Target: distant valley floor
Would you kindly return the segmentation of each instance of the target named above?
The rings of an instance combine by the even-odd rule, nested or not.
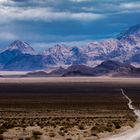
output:
[[[133,112],[128,108],[127,103],[128,102],[124,97],[121,92],[121,88],[123,88],[125,92],[133,101],[134,107],[140,108],[140,79],[134,78],[116,78],[100,77],[96,78],[86,77],[66,77],[64,78],[1,78],[0,81],[0,130],[1,136],[6,140],[10,138],[14,140],[25,139],[25,138],[33,140],[37,137],[42,140],[49,139],[56,140],[60,139],[65,140],[69,139],[76,140],[82,139],[83,140],[92,140],[97,139],[102,136],[103,132],[111,133],[117,131],[117,132],[121,129],[134,127],[137,118]]]

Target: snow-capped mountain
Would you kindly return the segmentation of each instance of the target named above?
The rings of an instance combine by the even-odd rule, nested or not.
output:
[[[82,64],[94,67],[104,61],[109,60],[113,60],[118,61],[123,63],[138,64],[139,64],[140,60],[140,24],[137,25],[130,28],[126,31],[122,33],[117,37],[114,39],[109,39],[101,41],[94,41],[87,44],[88,45],[80,46],[68,47],[64,45],[57,45],[45,51],[44,55],[47,56],[49,55],[50,56],[55,59],[56,65],[67,65],[78,64]]]
[[[17,40],[15,41],[6,49],[10,51],[17,50],[24,54],[31,54],[31,55],[35,54],[35,52],[33,48],[27,43],[23,41]]]
[[[61,64],[59,65],[65,64],[66,60],[71,56],[70,48],[69,47],[62,44],[60,44],[62,45],[58,44],[53,47],[49,48],[49,49],[44,51],[42,54],[44,57],[49,57],[47,56],[51,57],[51,58],[54,62],[54,64]]]
[[[131,63],[133,62],[132,59],[136,55],[140,54],[140,24],[137,25],[132,27],[127,30],[119,35],[117,39],[120,41],[123,47],[124,52],[126,52],[125,56],[127,61],[130,61]]]
[[[15,41],[6,49],[0,53],[0,61],[1,69],[4,70],[27,70],[42,69],[44,68],[43,61],[43,57],[37,54],[32,47],[28,44],[22,41],[17,40]]]
[[[69,65],[67,66],[74,64],[85,64],[90,66],[94,66],[106,59],[107,59],[107,55],[111,52],[118,49],[118,47],[117,47],[119,43],[116,39],[110,39],[105,41],[99,42],[93,42],[88,44],[84,46],[77,46],[69,47],[62,44],[62,45],[60,44],[48,49],[43,52],[43,55],[47,57],[47,56],[51,56],[51,58],[55,61],[56,65]]]
[[[24,42],[17,40],[18,41],[14,41],[10,46],[0,53],[0,64],[5,64],[17,56],[21,55],[22,54],[31,54],[31,55],[35,54],[35,52],[33,48],[31,46]]]
[[[135,38],[134,36],[140,37],[140,23],[134,26],[130,27],[129,29],[126,30],[127,30],[119,34],[117,38],[118,40],[124,40],[124,39],[128,39],[129,37],[133,38],[132,40]],[[134,38],[133,38],[134,37]]]
[[[0,69],[9,70],[29,70],[44,69],[52,67],[58,67],[63,66],[68,67],[73,64],[78,65],[84,65],[92,67],[94,67],[100,64],[105,61],[110,60],[117,61],[125,64],[140,65],[140,24],[137,25],[132,27],[127,30],[119,35],[119,36],[113,39],[108,39],[101,41],[94,41],[82,46],[70,46],[72,47],[62,44],[58,44],[46,50],[42,53],[40,54],[36,53],[32,47],[27,43],[18,40],[13,42],[7,49],[0,53]]]

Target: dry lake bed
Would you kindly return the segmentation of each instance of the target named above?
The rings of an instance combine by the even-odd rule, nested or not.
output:
[[[97,78],[87,77],[73,77],[57,78],[53,78],[0,78],[0,140],[68,140],[95,140],[105,136],[113,134],[118,133],[127,129],[135,127],[137,121],[137,117],[132,110],[128,107],[128,100],[124,97],[122,93],[122,89],[124,90],[126,95],[131,98],[133,102],[132,104],[138,109],[140,108],[140,78],[115,78],[101,77]]]

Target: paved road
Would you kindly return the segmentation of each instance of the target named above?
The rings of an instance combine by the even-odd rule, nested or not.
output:
[[[124,90],[122,88],[121,91],[123,95],[128,101],[128,106],[132,111],[133,109],[133,111],[138,117],[138,121],[137,125],[133,128],[119,134],[117,134],[113,136],[103,139],[106,140],[140,140],[140,110],[136,110],[134,106],[132,104],[133,101],[126,95]]]

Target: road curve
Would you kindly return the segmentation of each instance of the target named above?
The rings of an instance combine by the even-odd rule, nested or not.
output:
[[[113,136],[109,136],[109,137],[102,139],[105,140],[140,140],[140,111],[136,109],[135,108],[132,104],[133,101],[126,95],[124,90],[122,88],[121,90],[122,94],[128,101],[128,106],[132,111],[133,109],[133,111],[136,115],[138,118],[137,123],[135,127],[124,132],[117,134]]]
[[[140,111],[136,109],[135,108],[132,104],[133,102],[125,93],[123,89],[121,89],[122,94],[128,101],[128,105],[129,109],[133,110],[133,111],[140,121]]]

